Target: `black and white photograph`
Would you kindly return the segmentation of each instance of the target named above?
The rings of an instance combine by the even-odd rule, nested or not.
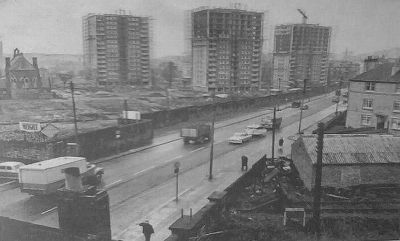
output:
[[[33,0],[0,0],[0,241],[394,241],[400,238],[400,0]]]

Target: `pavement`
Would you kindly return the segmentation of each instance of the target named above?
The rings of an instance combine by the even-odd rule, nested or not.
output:
[[[208,173],[208,163],[201,165],[179,175],[179,184],[178,201],[175,200],[175,179],[173,178],[164,183],[145,192],[138,197],[149,202],[157,203],[157,207],[147,210],[145,206],[142,210],[137,210],[137,212],[141,212],[143,220],[149,219],[155,230],[152,240],[165,240],[171,233],[168,227],[180,217],[182,208],[186,216],[192,208],[193,215],[209,201],[205,198],[216,190],[222,191],[244,173],[240,170],[239,166],[232,165],[232,160],[237,160],[242,153],[248,153],[249,163],[249,167],[264,155],[271,156],[270,150],[271,144],[269,140],[263,140],[258,145],[263,147],[254,150],[254,145],[247,145],[214,159],[214,163],[213,179],[209,181],[205,173]],[[133,223],[119,233],[113,233],[113,238],[127,241],[136,240],[144,240],[141,229],[137,224]],[[303,119],[303,129],[307,128],[335,111],[335,105]],[[289,132],[295,137],[297,136],[298,123],[297,122],[285,127],[277,134],[277,138],[284,133],[286,137]],[[284,156],[290,155],[291,140],[285,138],[284,147]],[[248,115],[241,118],[237,118],[231,122],[243,119],[248,119],[252,115]],[[159,195],[162,193],[168,193],[171,195]],[[264,148],[267,147],[267,154]],[[230,123],[226,122],[221,125]]]

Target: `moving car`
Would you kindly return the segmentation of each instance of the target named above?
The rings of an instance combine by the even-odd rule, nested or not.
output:
[[[254,124],[246,127],[245,132],[253,136],[265,136],[267,132],[267,131],[263,125],[259,124]]]
[[[299,108],[302,110],[307,110],[309,108],[308,105],[304,105]]]
[[[252,136],[252,135],[245,132],[237,132],[239,133],[234,133],[234,135],[233,136],[229,138],[229,143],[236,144],[241,144],[250,140],[251,140]]]
[[[19,168],[25,165],[23,164],[25,163],[17,162],[2,162],[4,163],[0,163],[0,178],[5,178],[14,179],[18,180],[19,172]]]

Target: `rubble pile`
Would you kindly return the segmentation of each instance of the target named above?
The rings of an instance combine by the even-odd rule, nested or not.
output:
[[[317,240],[311,229],[313,205],[313,195],[304,186],[291,159],[280,158],[272,162],[270,158],[260,175],[250,177],[251,181],[231,198],[221,215],[221,219],[208,228],[213,235],[205,236],[204,240],[216,241],[223,240],[237,241],[242,240]],[[380,240],[397,238],[399,235],[400,187],[395,185],[364,186],[350,187],[345,189],[324,187],[322,192],[321,209],[321,218],[322,240]],[[302,218],[288,218],[286,226],[283,225],[283,213],[286,208],[298,208],[304,211],[306,226],[302,226]]]

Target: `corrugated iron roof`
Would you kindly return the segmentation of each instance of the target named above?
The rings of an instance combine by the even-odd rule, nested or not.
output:
[[[348,164],[360,164],[367,163],[371,164],[378,163],[400,163],[400,137],[396,137],[387,135],[324,135],[323,160],[323,164],[327,165]],[[315,164],[317,159],[316,144],[317,146],[317,135],[304,135],[298,140],[304,142],[307,151],[311,159],[313,164]]]

